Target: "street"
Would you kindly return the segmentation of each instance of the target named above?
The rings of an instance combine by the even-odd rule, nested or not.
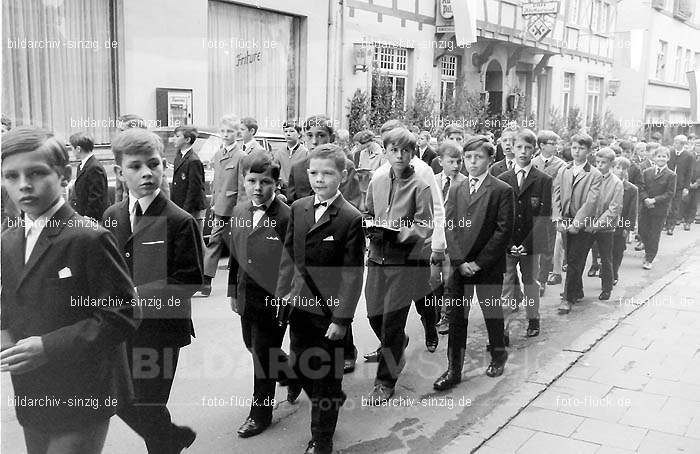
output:
[[[641,269],[642,256],[629,245],[620,272],[621,277],[610,301],[599,302],[600,279],[584,277],[585,299],[566,316],[558,315],[556,310],[562,285],[548,287],[541,306],[542,332],[538,338],[525,338],[525,315],[522,309],[511,326],[510,357],[503,376],[492,380],[484,374],[489,361],[485,346],[487,342],[483,318],[479,310],[472,310],[467,356],[462,383],[448,393],[433,392],[432,383],[446,367],[446,336],[441,336],[439,349],[432,354],[426,350],[419,318],[412,309],[406,330],[411,340],[407,350],[407,365],[400,377],[391,407],[369,407],[362,402],[372,386],[376,365],[358,361],[355,372],[344,376],[343,386],[349,398],[341,411],[334,442],[335,450],[340,453],[414,453],[437,452],[493,412],[516,412],[509,403],[532,373],[543,369],[577,338],[602,321],[614,317],[630,297],[676,267],[687,253],[700,247],[699,225],[695,225],[689,233],[677,228],[675,237],[662,236],[659,255],[651,272]],[[309,402],[304,393],[294,406],[285,401],[286,388],[278,388],[277,398],[282,400],[275,411],[273,425],[262,434],[248,439],[239,439],[235,432],[247,416],[252,389],[251,357],[241,341],[239,317],[231,312],[225,294],[226,270],[220,270],[214,281],[214,290],[209,298],[194,297],[193,316],[197,337],[190,346],[182,351],[169,406],[175,423],[191,426],[199,435],[188,453],[252,452],[276,454],[303,452],[309,439]],[[12,398],[9,375],[2,375],[2,451],[9,453],[24,452],[22,432],[8,403]],[[143,443],[119,418],[112,418],[104,454],[146,453]],[[377,347],[377,341],[367,322],[364,302],[361,298],[354,322],[355,340],[360,356]]]

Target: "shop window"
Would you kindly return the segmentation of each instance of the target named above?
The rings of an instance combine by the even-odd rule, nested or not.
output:
[[[113,130],[117,127],[115,57],[117,47],[112,16],[114,4],[111,0],[75,0],[63,2],[49,2],[41,0],[4,0],[2,4],[3,24],[3,41],[6,45],[3,56],[2,112],[16,125],[30,124],[49,128],[65,140],[75,131],[91,132],[97,144],[109,142]]]

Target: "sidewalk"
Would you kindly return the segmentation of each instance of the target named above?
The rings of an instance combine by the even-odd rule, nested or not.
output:
[[[642,294],[624,303],[640,306],[590,349],[573,346],[568,350],[582,355],[566,371],[547,384],[546,388],[503,427],[473,451],[479,454],[580,453],[613,454],[634,453],[700,453],[700,258],[697,251],[690,250],[693,254],[679,267]],[[469,452],[474,446],[461,451]]]

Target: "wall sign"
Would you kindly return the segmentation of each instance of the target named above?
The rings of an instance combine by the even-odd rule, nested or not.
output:
[[[527,21],[526,29],[530,36],[536,41],[540,41],[553,30],[559,9],[560,1],[543,1],[531,0],[522,4],[522,15]]]

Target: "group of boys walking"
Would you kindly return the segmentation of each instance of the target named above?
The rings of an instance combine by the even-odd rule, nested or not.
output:
[[[407,317],[413,303],[422,319],[427,351],[436,351],[440,333],[448,335],[447,368],[433,384],[441,392],[460,384],[466,349],[468,316],[475,292],[485,319],[491,360],[485,374],[495,378],[504,372],[509,341],[503,309],[526,307],[528,338],[540,335],[540,298],[564,261],[567,269],[559,312],[566,315],[583,296],[582,276],[589,251],[596,243],[601,277],[600,300],[609,300],[629,234],[634,231],[639,204],[639,230],[647,269],[656,254],[660,234],[676,195],[676,174],[668,168],[669,150],[658,146],[646,170],[605,146],[590,159],[594,140],[584,133],[571,137],[571,163],[557,157],[559,137],[552,131],[506,128],[497,147],[488,135],[468,136],[459,128],[448,126],[437,149],[429,147],[429,133],[413,132],[394,119],[380,129],[383,151],[363,195],[354,162],[369,162],[369,150],[357,160],[335,144],[333,121],[319,114],[302,124],[285,123],[286,150],[271,152],[257,144],[255,119],[226,116],[221,120],[222,146],[213,158],[212,231],[207,246],[201,241],[206,200],[203,165],[192,148],[198,132],[190,127],[176,128],[176,155],[170,200],[163,192],[163,145],[155,133],[136,127],[121,132],[112,143],[117,177],[126,190],[122,200],[107,208],[106,176],[85,133],[71,136],[71,145],[82,162],[69,207],[61,196],[71,177],[67,151],[48,131],[21,127],[3,135],[3,184],[24,216],[3,234],[2,264],[4,268],[1,370],[11,372],[17,398],[35,398],[46,394],[87,399],[115,397],[114,405],[95,408],[60,405],[50,409],[16,405],[29,453],[101,453],[110,417],[115,413],[143,438],[150,453],[178,453],[192,445],[197,434],[172,422],[167,404],[181,348],[194,338],[190,299],[197,291],[208,297],[224,245],[230,249],[227,297],[241,320],[242,340],[254,359],[253,406],[237,434],[244,438],[260,434],[271,425],[276,383],[288,386],[287,400],[294,402],[304,390],[311,403],[311,437],[305,453],[331,453],[339,412],[347,397],[342,389],[342,374],[353,371],[357,354],[351,328],[366,268],[364,291],[369,322],[380,346],[364,358],[379,363],[368,402],[381,405],[392,396],[405,364]],[[697,192],[698,173],[692,172],[681,183],[679,205],[688,229],[687,194]],[[681,152],[676,155],[677,169],[698,167]],[[290,354],[281,349],[287,325],[290,332]],[[77,295],[91,302],[74,305]],[[634,173],[639,188],[627,180]]]

